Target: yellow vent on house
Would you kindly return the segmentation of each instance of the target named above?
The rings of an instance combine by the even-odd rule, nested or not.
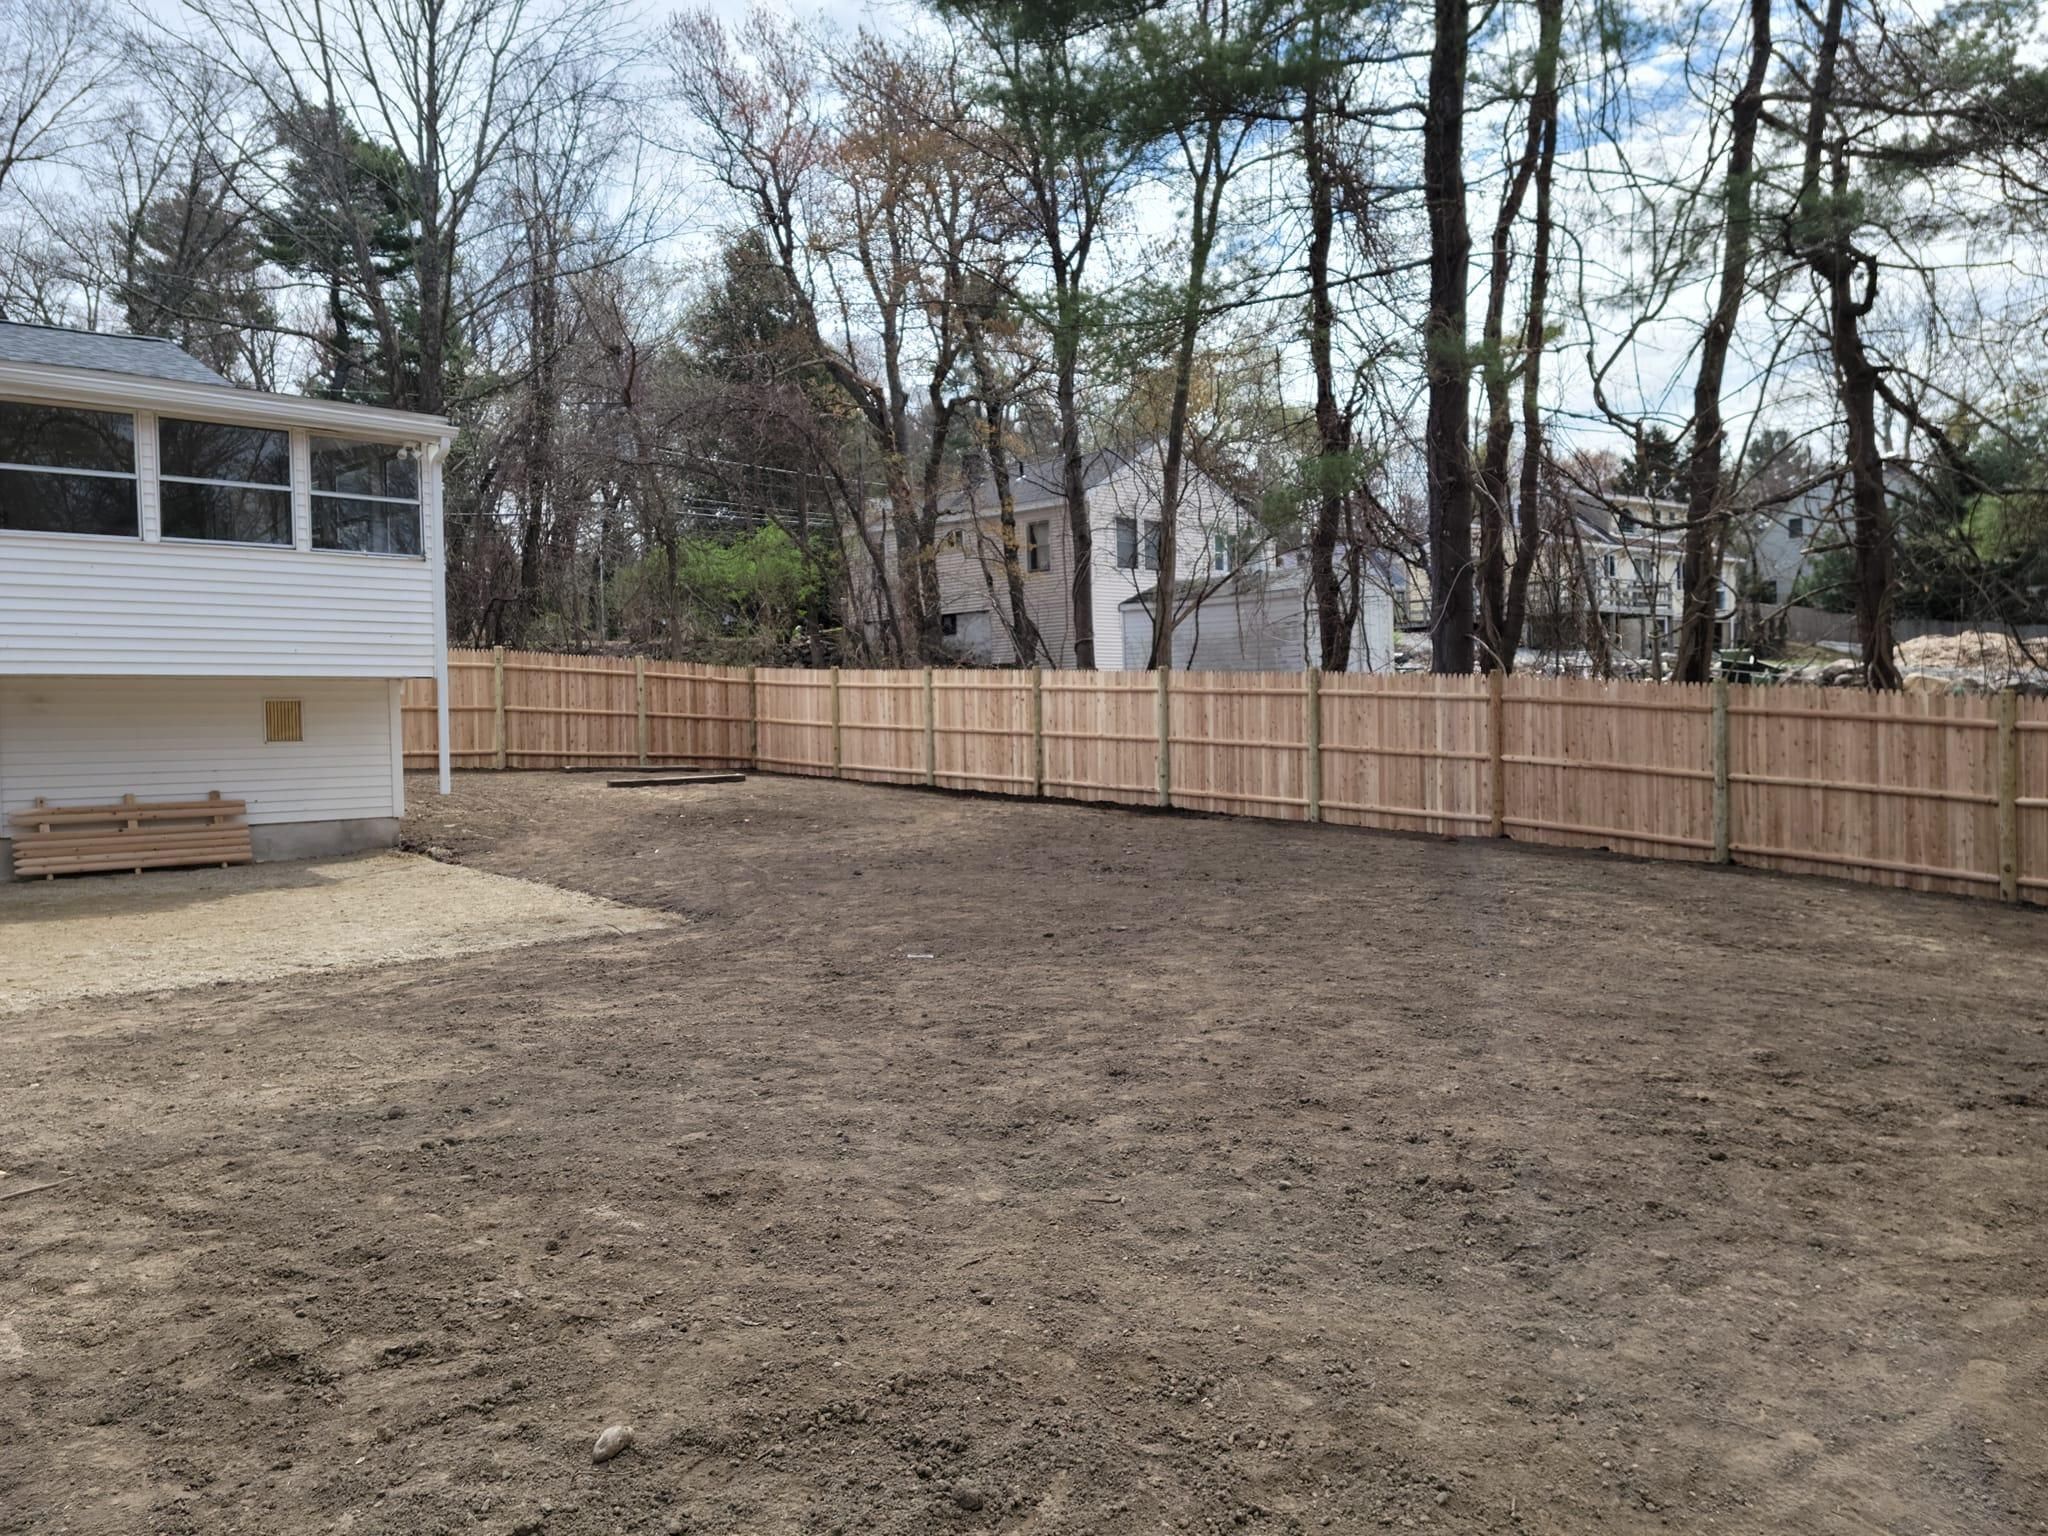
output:
[[[303,741],[302,701],[297,699],[274,699],[265,701],[265,741],[271,743]]]

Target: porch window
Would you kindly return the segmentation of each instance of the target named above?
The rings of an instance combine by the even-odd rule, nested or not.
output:
[[[1026,567],[1029,572],[1042,573],[1050,570],[1050,523],[1046,519],[1028,522],[1026,529]]]
[[[164,538],[284,545],[292,543],[289,441],[286,432],[164,418],[159,423],[161,474],[161,531]]]
[[[13,402],[0,402],[0,529],[136,538],[139,534],[133,415]]]
[[[415,447],[316,437],[311,442],[312,476],[312,541],[315,548],[358,552],[418,556],[422,552],[419,495],[419,450]]]

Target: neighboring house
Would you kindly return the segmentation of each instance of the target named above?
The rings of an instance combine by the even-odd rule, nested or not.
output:
[[[1160,461],[1156,448],[1127,452],[1099,451],[1085,462],[1092,551],[1091,611],[1098,669],[1127,668],[1120,604],[1156,588],[1159,554]],[[948,494],[942,501],[937,565],[944,643],[965,663],[1003,666],[1020,665],[1003,564],[1002,532],[992,482],[985,478]],[[1072,600],[1074,542],[1061,486],[1061,460],[1053,457],[1012,464],[1011,484],[1027,612],[1054,666],[1075,666]],[[1235,568],[1257,531],[1237,501],[1217,482],[1190,464],[1177,521],[1177,606],[1185,625]],[[847,551],[863,627],[877,639],[867,553],[856,546]],[[883,543],[892,580],[896,577],[893,533]]]
[[[1672,650],[1683,611],[1683,503],[1635,497],[1575,497],[1567,525],[1550,533],[1531,577],[1525,645],[1582,646],[1582,613],[1592,608],[1618,654],[1639,657]],[[1723,552],[1716,584],[1716,646],[1734,645],[1741,639],[1736,597],[1744,562],[1731,552]],[[1430,619],[1428,573],[1410,569],[1403,621],[1407,627],[1426,627]]]
[[[1775,509],[1741,519],[1732,541],[1747,563],[1754,600],[1766,610],[1791,603],[1802,579],[1809,573],[1809,549],[1833,515],[1834,487],[1824,485],[1813,489]]]
[[[1175,626],[1172,657],[1177,668],[1225,671],[1298,671],[1321,664],[1320,630],[1305,551],[1293,551],[1237,570],[1224,579],[1192,614]],[[1396,580],[1392,561],[1372,560],[1369,565],[1351,638],[1348,669],[1354,672],[1392,671]],[[1124,667],[1143,667],[1149,657],[1153,634],[1151,593],[1140,593],[1121,603]]]
[[[1576,538],[1587,562],[1579,600],[1592,600],[1616,650],[1623,654],[1642,657],[1673,648],[1683,612],[1685,582],[1682,528],[1687,512],[1682,502],[1633,497],[1610,497],[1601,502],[1587,496],[1575,500],[1571,510]],[[1736,598],[1742,563],[1733,555],[1724,552],[1717,575],[1715,595],[1715,646],[1731,646],[1740,640]],[[1532,608],[1539,591],[1555,596],[1559,587],[1532,584]]]
[[[165,341],[0,323],[0,821],[42,799],[54,805],[199,798],[213,791],[245,802],[257,858],[293,857],[395,843],[403,805],[400,691],[404,678],[439,679],[441,788],[448,787],[447,706],[440,465],[452,432],[446,421],[411,413],[238,389]]]

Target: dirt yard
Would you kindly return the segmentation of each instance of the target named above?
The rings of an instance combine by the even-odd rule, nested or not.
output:
[[[46,1533],[1126,1533],[1259,1531],[2016,1533],[2048,1526],[2048,915],[1814,881],[1329,830],[767,779],[713,789],[610,791],[585,778],[468,777],[448,804],[418,792],[413,838],[465,864],[668,913],[673,927],[312,975],[53,1004],[0,1018],[0,1528]],[[636,1444],[593,1467],[598,1430],[623,1421]],[[0,927],[0,982],[34,931]]]

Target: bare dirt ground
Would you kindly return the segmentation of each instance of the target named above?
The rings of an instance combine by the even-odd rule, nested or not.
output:
[[[673,914],[667,930],[34,1009],[0,1027],[0,1529],[8,1532],[783,1533],[1347,1531],[2004,1533],[2048,1530],[2048,916],[1829,883],[1337,831],[765,779],[717,789],[626,791],[538,775],[463,779],[451,804],[420,797],[413,836],[467,863]],[[590,1442],[608,1422],[632,1423],[636,1446],[594,1468]]]

